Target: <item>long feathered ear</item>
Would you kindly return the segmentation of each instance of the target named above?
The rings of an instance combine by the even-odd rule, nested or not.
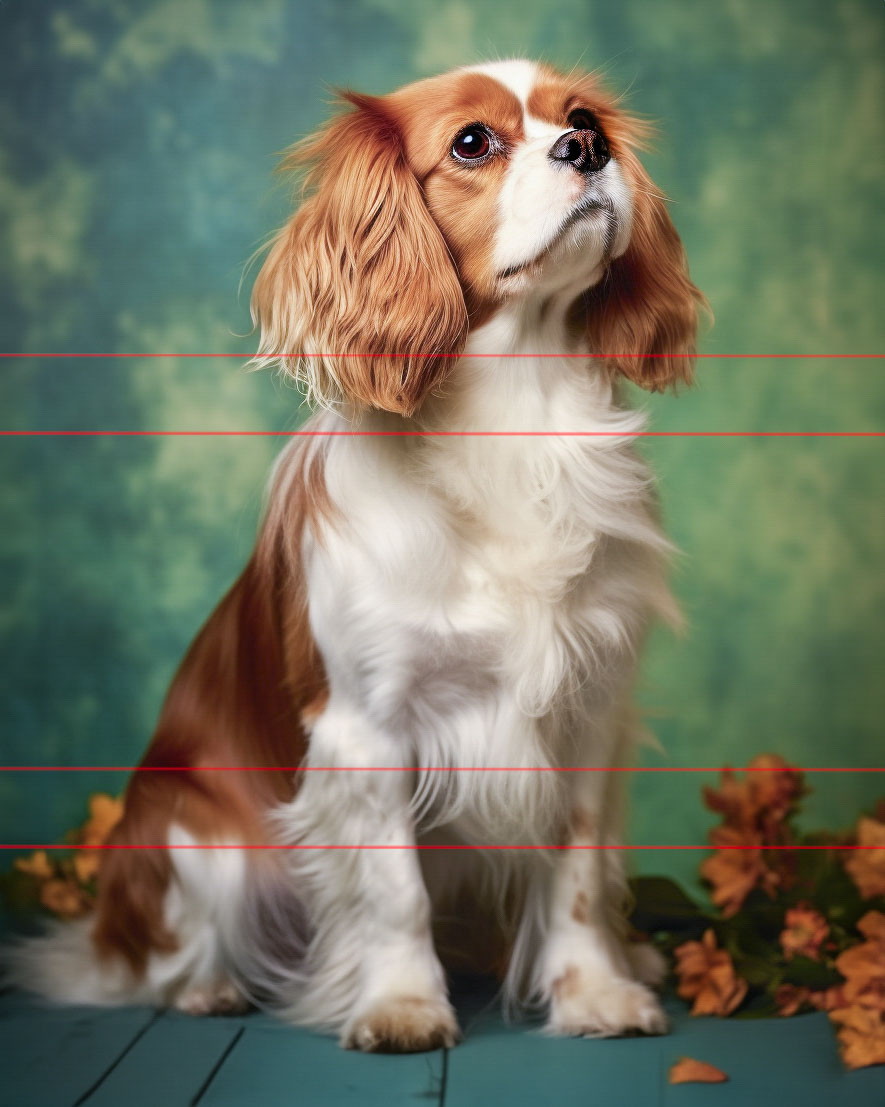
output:
[[[585,294],[586,322],[592,349],[605,357],[606,363],[636,383],[653,391],[692,381],[699,308],[707,308],[705,297],[690,280],[684,248],[659,193],[632,150],[627,148],[618,153],[622,170],[634,189],[634,210],[630,244],[623,255],[612,261],[602,280]]]
[[[458,275],[441,232],[429,214],[420,187],[407,162],[399,130],[382,99],[345,92],[340,95],[356,109],[332,119],[319,132],[295,146],[282,167],[308,170],[304,186],[309,196],[274,240],[253,288],[252,319],[261,330],[258,364],[276,363],[303,388],[309,400],[329,407],[343,401],[408,415],[441,380],[466,336],[467,313]]]

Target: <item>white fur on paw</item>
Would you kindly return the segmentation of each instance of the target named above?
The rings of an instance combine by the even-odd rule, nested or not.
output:
[[[427,999],[422,997],[402,995],[389,997],[377,1003],[350,1023],[343,1033],[341,1041],[344,1047],[369,1052],[383,1052],[398,1053],[419,1052],[454,1046],[460,1038],[460,1033],[452,1007],[443,999]]]
[[[626,944],[625,948],[632,973],[636,980],[651,987],[659,987],[667,976],[668,966],[665,956],[650,943],[646,942],[632,942]]]
[[[228,980],[204,986],[195,986],[187,988],[178,994],[173,1001],[173,1006],[184,1013],[197,1016],[205,1015],[239,1014],[249,1010],[249,1003]]]
[[[554,983],[550,1018],[546,1028],[552,1033],[562,1036],[601,1037],[615,1037],[634,1033],[661,1034],[666,1032],[668,1025],[667,1018],[653,992],[642,984],[632,980],[580,971],[576,966],[569,966]]]

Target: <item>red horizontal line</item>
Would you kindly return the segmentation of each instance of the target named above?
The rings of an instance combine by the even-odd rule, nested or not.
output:
[[[225,843],[215,844],[197,843],[175,844],[29,844],[0,844],[1,851],[63,850],[91,851],[96,850],[250,850],[301,851],[340,850],[446,850],[450,851],[473,850],[586,850],[655,851],[670,850],[693,851],[753,850],[780,851],[862,850],[885,850],[885,845],[726,845],[714,847],[709,845],[633,845],[604,843],[584,845],[572,844],[530,845],[472,844],[420,844],[416,843],[391,845],[381,844],[356,845],[338,844],[279,844]]]
[[[885,431],[694,431],[690,430],[658,431],[561,431],[481,430],[469,431],[399,430],[0,430],[0,437],[191,437],[483,437],[599,437],[630,438],[709,437],[728,438],[749,437],[772,438],[807,438],[885,437]]]
[[[845,773],[884,773],[885,767],[806,767],[790,765],[776,766],[749,766],[742,768],[731,766],[562,766],[422,766],[314,766],[298,765],[288,766],[266,765],[132,766],[98,765],[0,765],[0,772],[198,772],[415,772],[628,772],[632,773],[661,772],[719,773],[723,771],[758,772]]]
[[[245,358],[252,360],[327,358],[377,358],[384,357],[457,359],[465,356],[463,353],[354,353],[350,352],[332,353],[261,353],[251,354],[244,352],[0,352],[0,359],[124,359],[157,358],[206,359]],[[499,353],[472,353],[466,356],[472,358],[575,358],[587,360],[591,358],[633,358],[637,359],[658,358],[737,359],[865,360],[885,358],[885,353],[819,353],[815,354],[795,353],[637,353],[531,353],[503,352]]]

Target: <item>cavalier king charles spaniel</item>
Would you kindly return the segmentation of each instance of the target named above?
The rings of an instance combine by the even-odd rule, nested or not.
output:
[[[669,543],[661,531],[650,472],[633,447],[644,418],[619,403],[621,375],[651,390],[690,380],[700,294],[689,278],[683,247],[658,192],[634,153],[645,131],[589,76],[559,74],[548,66],[515,59],[457,69],[380,97],[344,92],[341,112],[294,148],[285,165],[307,171],[305,199],[273,241],[255,284],[252,307],[261,336],[257,362],[274,363],[302,388],[316,412],[276,463],[254,554],[190,648],[170,688],[153,741],[126,791],[122,818],[103,862],[95,914],[19,950],[18,978],[59,1002],[168,1004],[194,1014],[266,1006],[294,1023],[336,1031],[345,1046],[370,1051],[419,1051],[453,1044],[460,1036],[442,965],[497,971],[507,1008],[542,1004],[553,1034],[596,1036],[664,1032],[667,1022],[652,987],[662,973],[657,953],[626,938],[623,856],[618,847],[620,772],[637,728],[629,704],[638,651],[652,617],[678,617],[665,580]]]

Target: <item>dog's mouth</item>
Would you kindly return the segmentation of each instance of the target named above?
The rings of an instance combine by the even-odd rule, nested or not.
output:
[[[529,270],[545,260],[561,241],[569,230],[591,213],[602,212],[608,215],[611,219],[606,235],[606,254],[614,235],[616,216],[613,203],[610,197],[586,196],[578,204],[566,217],[561,225],[547,244],[534,256],[524,261],[507,267],[496,274],[496,279],[505,280]]]

